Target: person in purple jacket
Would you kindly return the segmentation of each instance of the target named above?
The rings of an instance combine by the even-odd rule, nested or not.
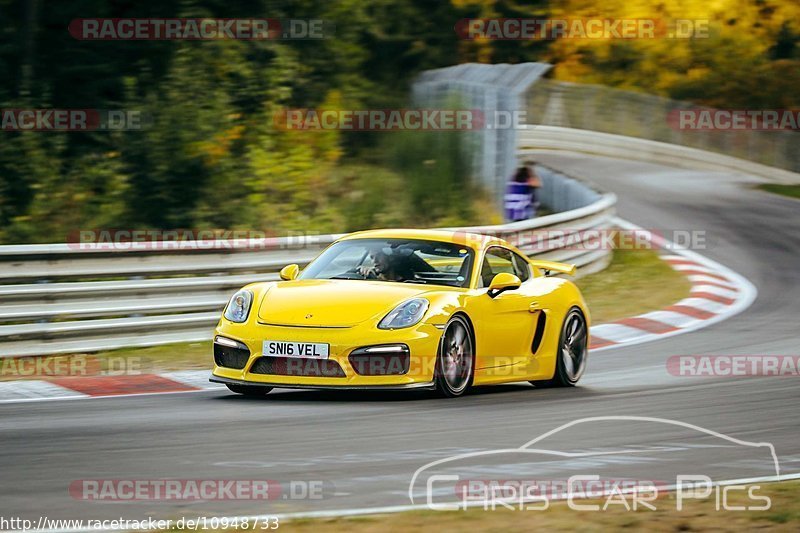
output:
[[[536,216],[536,210],[538,206],[538,189],[541,185],[541,181],[532,169],[530,163],[519,167],[512,178],[508,183],[506,187],[506,192],[504,196],[504,208],[506,221],[513,222],[532,218]]]

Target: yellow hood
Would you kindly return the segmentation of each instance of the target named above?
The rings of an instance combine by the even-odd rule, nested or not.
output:
[[[297,280],[278,283],[268,289],[259,307],[258,318],[259,322],[277,325],[315,327],[350,327],[372,318],[379,321],[397,305],[406,300],[430,291],[431,289],[421,285],[390,282],[358,280],[313,280]]]

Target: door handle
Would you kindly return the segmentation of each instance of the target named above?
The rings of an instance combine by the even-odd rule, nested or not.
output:
[[[541,310],[541,306],[540,306],[539,302],[531,302],[529,306],[529,312],[533,313],[538,311]]]

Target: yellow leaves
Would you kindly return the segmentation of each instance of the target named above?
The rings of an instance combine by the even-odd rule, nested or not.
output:
[[[249,146],[246,158],[249,169],[242,184],[249,190],[247,197],[248,207],[246,211],[253,224],[267,224],[274,228],[314,230],[331,228],[318,228],[318,219],[332,220],[326,202],[329,192],[328,176],[342,155],[340,144],[340,131],[304,131],[267,127],[262,129]],[[333,108],[339,104],[341,95],[332,93],[323,105]],[[273,117],[272,109],[265,109],[265,117]]]
[[[244,130],[244,126],[238,125],[231,128],[224,133],[224,141],[229,145],[234,141],[240,139]]]
[[[490,63],[492,58],[492,50],[488,46],[484,46],[477,49],[477,62],[482,63]]]
[[[201,141],[194,143],[194,150],[196,155],[202,158],[207,166],[213,166],[219,163],[219,161],[228,155],[232,144],[241,138],[246,128],[242,125],[236,125],[223,131],[206,141]]]
[[[568,56],[563,60],[558,62],[554,70],[555,77],[562,81],[581,83],[586,83],[592,81],[588,78],[593,74],[589,66],[585,65],[581,60],[580,54],[573,54]]]
[[[758,2],[747,0],[662,0],[657,5],[647,0],[609,0],[601,3],[596,0],[568,0],[551,11],[550,18],[585,19],[595,17],[614,19],[653,18],[669,32],[686,29],[691,25],[700,30],[707,19],[707,34],[692,38],[658,38],[623,40],[611,39],[560,39],[550,44],[545,59],[555,64],[554,77],[566,81],[606,84],[619,87],[628,87],[668,95],[677,87],[701,87],[706,79],[711,86],[720,87],[720,81],[726,80],[733,84],[745,78],[745,72],[770,62],[769,51],[775,44],[779,32],[785,24],[800,34],[800,3],[792,0],[765,0]],[[682,95],[692,95],[684,90]],[[704,91],[697,98],[706,96]]]
[[[492,16],[496,10],[495,7],[499,0],[451,0],[451,5],[452,5],[458,8],[465,8],[476,7],[480,9],[480,16]]]

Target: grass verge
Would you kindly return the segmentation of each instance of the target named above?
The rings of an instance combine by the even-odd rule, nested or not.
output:
[[[701,500],[684,500],[684,508],[677,512],[675,495],[669,492],[654,501],[655,511],[640,507],[635,511],[626,509],[619,498],[604,511],[575,511],[564,501],[552,502],[547,510],[503,510],[487,511],[480,509],[447,512],[418,511],[389,515],[350,518],[293,520],[279,526],[283,530],[301,533],[310,532],[321,533],[345,531],[349,533],[374,533],[388,531],[399,533],[424,531],[451,532],[473,531],[524,532],[537,530],[550,531],[575,531],[598,532],[619,530],[668,532],[685,531],[800,531],[800,506],[796,503],[800,497],[800,481],[762,484],[754,493],[755,497],[768,496],[772,502],[769,510],[717,511],[714,492],[709,498]],[[735,505],[745,506],[762,506],[764,501],[747,499],[747,491],[731,491],[727,497],[728,509]],[[581,505],[596,504],[602,508],[606,499],[579,501]],[[632,496],[627,497],[630,505]]]
[[[791,185],[785,184],[762,184],[757,186],[758,189],[777,194],[797,199],[800,199],[800,184],[795,184]]]
[[[99,360],[107,360],[117,358],[124,361],[135,361],[137,357],[143,372],[156,371],[212,369],[212,341],[201,342],[183,343],[141,348],[124,349],[101,352],[94,354]]]
[[[603,271],[579,279],[575,282],[580,288],[591,312],[593,324],[604,323],[664,308],[688,296],[691,286],[687,278],[660,259],[657,252],[652,250],[615,250],[611,264]]]

